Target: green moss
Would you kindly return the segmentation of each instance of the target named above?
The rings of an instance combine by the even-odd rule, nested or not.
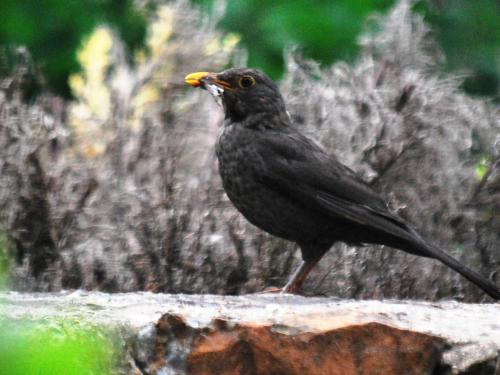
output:
[[[95,327],[87,326],[76,321],[69,321],[57,322],[51,321],[33,322],[0,320],[0,375],[60,375],[113,374],[118,373],[116,365],[117,361],[117,355],[116,344],[109,333]]]

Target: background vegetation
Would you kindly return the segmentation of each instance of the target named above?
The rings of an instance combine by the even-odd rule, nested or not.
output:
[[[246,222],[228,201],[220,185],[213,148],[222,114],[210,96],[200,90],[189,90],[182,81],[186,73],[202,69],[215,70],[244,61],[238,35],[218,29],[221,12],[211,16],[183,0],[160,5],[152,1],[149,12],[142,8],[148,21],[143,44],[132,53],[115,29],[100,24],[78,47],[76,57],[81,68],[67,78],[73,99],[67,102],[44,88],[43,77],[26,48],[6,50],[16,63],[0,81],[0,231],[5,234],[9,266],[9,287],[21,290],[97,289],[109,292],[141,290],[170,292],[238,294],[259,291],[270,285],[282,285],[300,259],[295,245],[266,235]],[[293,121],[383,193],[394,209],[407,218],[427,237],[442,245],[465,263],[494,279],[499,277],[500,251],[500,209],[498,108],[488,100],[475,99],[458,90],[461,80],[443,71],[442,53],[425,20],[410,1],[401,1],[382,16],[371,16],[357,37],[359,52],[349,63],[341,62],[323,66],[290,49],[285,56],[286,69],[281,84]],[[339,244],[332,249],[307,283],[305,293],[368,298],[390,297],[435,299],[451,297],[474,302],[485,297],[482,292],[438,263],[380,247],[352,248]],[[29,96],[37,84],[41,95]]]
[[[360,51],[356,39],[365,26],[367,17],[374,12],[384,12],[394,4],[394,0],[356,0],[314,1],[298,0],[283,2],[264,0],[228,0],[226,12],[221,13],[221,0],[192,0],[204,8],[206,13],[221,18],[220,27],[227,32],[237,33],[241,38],[241,44],[248,52],[248,65],[263,69],[275,78],[280,78],[284,70],[283,49],[292,45],[299,45],[306,56],[314,59],[324,66],[340,60],[353,61]],[[86,0],[83,7],[79,1],[45,0],[3,0],[0,4],[0,45],[25,45],[41,68],[52,90],[67,97],[71,95],[68,83],[69,75],[80,70],[76,52],[97,25],[107,25],[114,30],[131,52],[145,45],[148,16],[161,2],[137,0]],[[468,76],[463,87],[470,93],[499,97],[500,4],[495,0],[429,0],[419,2],[415,8],[431,26],[447,58],[447,69],[466,72]]]

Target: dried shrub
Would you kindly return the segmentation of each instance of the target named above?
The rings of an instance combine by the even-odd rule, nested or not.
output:
[[[498,194],[498,182],[500,134],[499,111],[489,102],[471,98],[458,89],[461,80],[440,73],[442,56],[423,20],[411,11],[412,1],[400,1],[386,17],[375,17],[371,20],[380,31],[364,35],[359,39],[364,51],[354,65],[337,64],[321,72],[313,62],[305,62],[289,56],[288,71],[283,87],[292,117],[342,161],[363,175],[365,179],[384,195],[393,208],[415,225],[424,236],[440,245],[469,266],[488,276],[495,276],[499,281],[500,242]],[[436,261],[416,257],[391,249],[370,246],[365,249],[354,249],[339,244],[330,252],[311,282],[319,292],[347,297],[388,297],[441,298],[450,296],[477,299],[481,298],[482,292]],[[486,165],[483,171],[479,168],[482,162]]]
[[[79,288],[118,291],[148,290],[165,292],[238,294],[258,291],[269,285],[282,285],[301,259],[295,245],[272,237],[248,224],[226,199],[219,180],[213,148],[223,112],[206,93],[186,89],[181,79],[188,71],[219,70],[239,56],[235,51],[235,37],[218,33],[215,20],[208,20],[183,0],[156,7],[149,30],[147,48],[131,58],[111,29],[102,26],[89,38],[79,55],[83,70],[69,80],[76,99],[68,104],[46,95],[33,104],[23,101],[20,88],[11,89],[14,73],[3,79],[0,91],[0,230],[8,234],[12,256],[11,287],[21,290],[53,290]],[[473,99],[458,91],[459,80],[440,73],[441,55],[422,20],[411,12],[411,2],[401,0],[388,16],[372,19],[375,30],[359,39],[364,51],[354,65],[336,64],[325,70],[291,53],[288,57],[288,70],[282,86],[294,122],[325,145],[337,158],[362,174],[376,188],[383,192],[393,208],[412,222],[425,235],[450,250],[456,257],[486,275],[499,267],[500,210],[499,137],[498,110],[488,102]],[[438,263],[381,247],[361,249],[335,245],[306,284],[306,292],[349,297],[403,297],[437,299],[451,296],[471,301],[482,299],[484,294]]]

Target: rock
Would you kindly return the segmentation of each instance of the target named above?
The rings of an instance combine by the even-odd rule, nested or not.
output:
[[[50,325],[51,329],[77,322],[79,326],[91,325],[102,336],[111,338],[108,345],[116,345],[112,352],[117,352],[118,373],[137,374],[201,374],[206,375],[337,374],[341,375],[362,374],[427,374],[431,375],[450,374],[498,374],[500,363],[500,304],[464,304],[451,301],[436,303],[405,301],[359,301],[264,294],[239,296],[191,295],[171,295],[146,293],[110,294],[78,291],[52,294],[22,294],[10,292],[0,294],[0,323],[8,328],[15,322],[29,322],[29,329]],[[0,363],[0,368],[8,365],[5,360]],[[56,331],[64,336],[65,329]]]
[[[198,334],[187,360],[188,373],[193,374],[286,374],[332,374],[345,375],[365,373],[386,374],[431,374],[439,361],[443,346],[443,341],[437,338],[409,331],[396,329],[376,323],[369,323],[365,325],[359,325],[313,333],[309,332],[283,333],[271,326],[255,327],[250,326],[220,327],[202,335]]]

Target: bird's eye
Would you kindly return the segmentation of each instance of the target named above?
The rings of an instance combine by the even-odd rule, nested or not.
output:
[[[248,88],[252,86],[256,83],[254,78],[250,76],[244,76],[240,78],[239,82],[239,86],[242,88]]]

